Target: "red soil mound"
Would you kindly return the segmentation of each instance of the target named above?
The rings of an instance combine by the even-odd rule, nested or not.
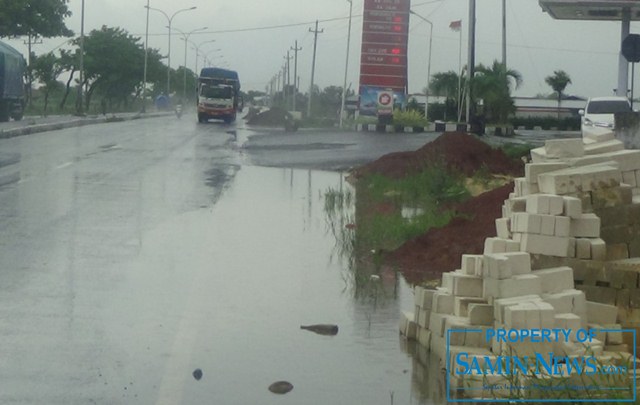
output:
[[[521,176],[523,172],[523,165],[522,161],[511,159],[500,150],[493,148],[472,135],[460,132],[449,132],[442,135],[432,142],[428,143],[416,151],[392,153],[384,156],[355,170],[352,175],[356,178],[374,173],[394,178],[401,178],[407,175],[420,172],[429,164],[440,162],[446,165],[449,169],[456,170],[467,176],[471,176],[477,171],[484,166],[493,174],[500,174]]]
[[[444,227],[431,229],[424,234],[404,244],[387,256],[385,260],[386,264],[398,268],[409,282],[416,284],[426,280],[431,279],[443,272],[452,271],[460,267],[462,254],[482,254],[484,247],[484,240],[488,237],[495,236],[495,219],[502,216],[501,207],[504,201],[513,190],[513,182],[468,200],[455,207],[460,217],[456,218]]]

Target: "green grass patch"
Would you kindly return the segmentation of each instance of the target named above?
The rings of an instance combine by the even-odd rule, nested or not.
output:
[[[501,144],[500,148],[506,155],[512,158],[518,159],[529,155],[531,149],[535,148],[535,146],[528,143],[524,144],[512,143],[506,143],[502,145]]]

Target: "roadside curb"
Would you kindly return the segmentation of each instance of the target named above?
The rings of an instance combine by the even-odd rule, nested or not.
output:
[[[115,115],[99,117],[85,118],[75,118],[65,121],[52,123],[28,125],[23,127],[0,130],[0,139],[6,139],[25,135],[58,130],[89,125],[126,121],[140,119],[153,118],[165,116],[169,115],[173,115],[173,112],[163,112],[161,113],[139,113],[128,116],[119,116]]]
[[[434,132],[451,132],[455,131],[464,132],[468,132],[469,128],[468,124],[464,123],[443,123],[435,122],[437,123],[432,123],[424,127],[413,127],[375,124],[356,124],[356,131],[363,132],[375,132],[398,133],[411,133]]]

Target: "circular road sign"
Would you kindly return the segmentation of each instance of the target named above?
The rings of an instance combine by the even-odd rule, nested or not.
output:
[[[391,93],[389,92],[380,92],[378,96],[378,104],[383,107],[387,107],[391,106],[393,101],[393,97]]]
[[[640,34],[628,34],[622,42],[621,52],[628,62],[636,63],[640,61]]]

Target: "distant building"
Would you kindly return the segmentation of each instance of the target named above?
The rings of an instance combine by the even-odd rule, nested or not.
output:
[[[571,96],[562,100],[559,111],[558,106],[557,99],[553,99],[529,97],[513,97],[516,108],[515,116],[519,118],[537,118],[558,117],[558,110],[560,113],[560,118],[564,118],[577,117],[579,110],[584,108],[586,104],[586,100],[578,97]]]

